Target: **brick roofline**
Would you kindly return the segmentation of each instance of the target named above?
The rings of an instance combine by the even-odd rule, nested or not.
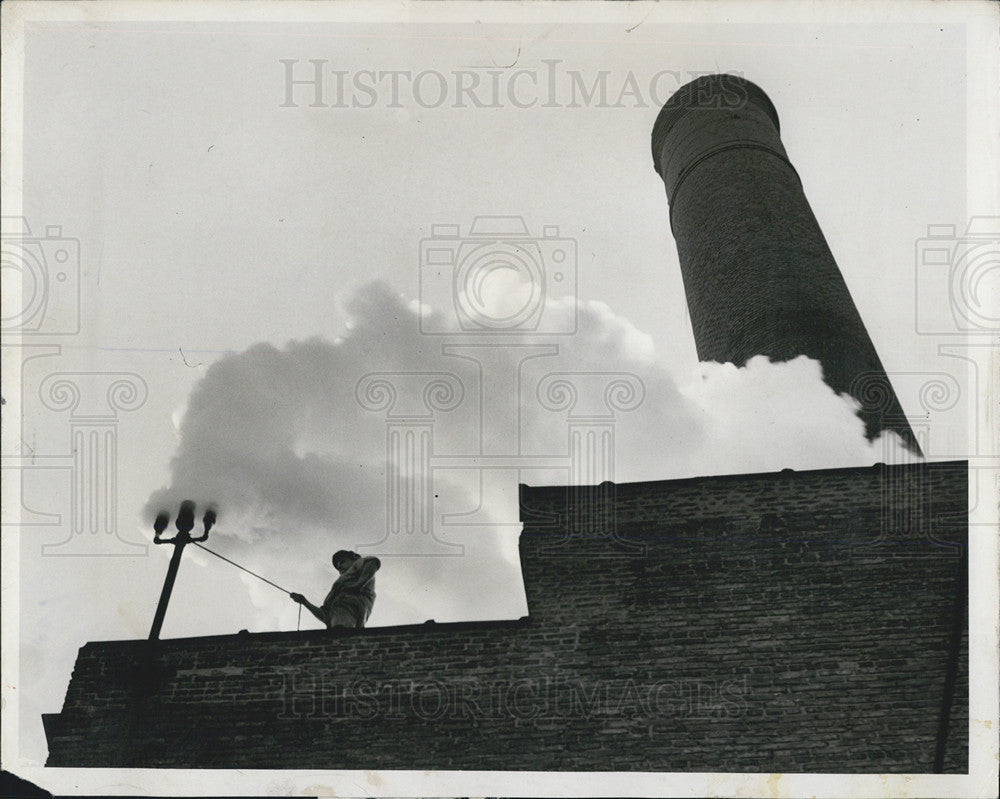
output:
[[[908,469],[918,465],[934,469],[967,468],[968,460],[954,460],[952,461],[926,461],[915,464],[898,464],[888,465],[882,462],[862,467],[845,467],[798,470],[788,468],[773,472],[734,473],[645,481],[616,483],[616,492],[620,497],[646,491],[651,488],[711,481],[720,483],[731,482],[746,482],[756,480],[772,480],[776,477],[784,477],[816,475],[840,475],[873,473],[880,472],[884,469]],[[540,499],[560,496],[567,490],[567,486],[533,486],[523,483],[519,485],[519,495],[522,501],[527,498],[536,498]],[[579,486],[574,488],[597,487],[595,486]]]
[[[529,628],[531,621],[528,616],[517,619],[451,622],[438,623],[432,620],[419,624],[399,625],[358,629],[340,628],[334,630],[314,629],[299,631],[272,631],[251,633],[247,631],[231,634],[222,634],[157,640],[155,644],[162,651],[185,648],[193,642],[208,644],[215,642],[234,641],[249,643],[279,643],[283,641],[299,643],[325,642],[333,638],[365,638],[417,634],[422,638],[430,634],[443,634],[476,631]],[[115,639],[89,642],[80,648],[82,653],[93,647],[101,649],[111,646],[126,645],[138,649],[150,643],[147,639]]]

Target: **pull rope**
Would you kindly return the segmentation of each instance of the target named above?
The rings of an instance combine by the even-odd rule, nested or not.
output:
[[[242,570],[286,594],[292,593],[275,583],[228,558],[197,542],[192,541],[193,544],[201,549]],[[297,632],[301,630],[301,621],[302,605],[298,604]]]
[[[291,593],[286,589],[269,580],[224,556],[208,548],[197,542],[191,542],[203,550],[256,577],[266,583],[287,594]]]

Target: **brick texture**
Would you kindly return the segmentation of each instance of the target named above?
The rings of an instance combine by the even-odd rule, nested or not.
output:
[[[869,439],[886,429],[897,431],[915,450],[918,446],[882,365],[780,139],[777,113],[764,92],[756,85],[732,75],[704,76],[681,88],[663,107],[652,132],[654,164],[664,181],[669,201],[671,227],[676,243],[699,360],[742,364],[759,354],[781,362],[804,354],[822,363],[825,382],[839,393],[851,393],[859,402]]]
[[[530,617],[513,621],[375,628],[360,631],[247,634],[161,641],[90,642],[80,650],[62,712],[45,717],[52,766],[267,768],[729,771],[927,772],[933,768],[952,633],[957,623],[963,634],[944,770],[963,773],[968,767],[968,671],[966,621],[954,602],[966,543],[967,465],[958,462],[701,478],[581,489],[523,487],[520,550]],[[580,522],[576,509],[596,496],[611,504]]]

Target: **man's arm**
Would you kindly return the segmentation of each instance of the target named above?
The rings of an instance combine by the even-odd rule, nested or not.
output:
[[[336,582],[343,587],[357,587],[366,584],[380,568],[380,562],[378,557],[363,557],[346,573]]]
[[[291,593],[290,596],[295,602],[306,607],[317,619],[326,624],[327,620],[323,613],[322,609],[308,601],[303,595],[296,593]]]

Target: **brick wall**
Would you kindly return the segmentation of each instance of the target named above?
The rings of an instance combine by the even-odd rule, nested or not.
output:
[[[663,107],[652,132],[654,164],[664,180],[698,356],[701,361],[734,362],[738,367],[757,354],[779,362],[804,354],[822,363],[825,381],[838,393],[849,393],[861,402],[867,434],[874,439],[882,429],[894,430],[916,447],[915,440],[883,367],[781,141],[776,110],[759,86],[732,75],[704,76],[681,88]]]
[[[595,496],[583,490],[522,487],[521,557],[530,617],[508,622],[408,626],[357,631],[250,634],[164,641],[152,646],[142,641],[89,643],[81,649],[61,714],[45,717],[51,765],[274,768],[913,772],[931,771],[935,751],[966,530],[966,463],[761,474],[604,486],[615,510],[600,523],[565,523]],[[963,637],[945,770],[968,770],[967,635]]]

